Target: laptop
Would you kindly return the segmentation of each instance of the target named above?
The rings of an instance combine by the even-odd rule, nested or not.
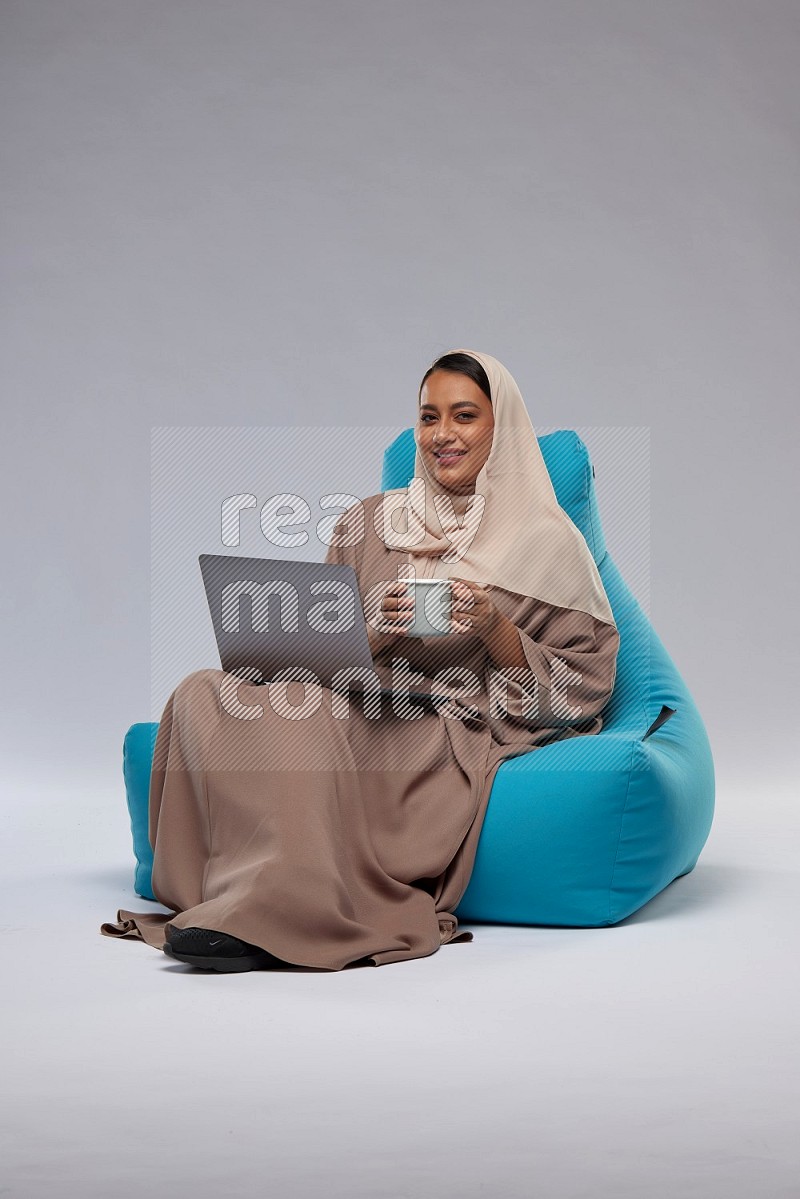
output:
[[[199,562],[223,670],[231,674],[246,667],[259,669],[262,683],[268,683],[277,672],[292,666],[312,671],[322,685],[337,690],[363,692],[366,684],[357,678],[345,681],[336,678],[338,672],[355,667],[375,671],[356,573],[350,565],[266,559],[229,555],[200,554]],[[432,690],[434,680],[414,678],[405,693],[381,684],[380,695],[407,694],[411,699],[447,701],[451,694]]]

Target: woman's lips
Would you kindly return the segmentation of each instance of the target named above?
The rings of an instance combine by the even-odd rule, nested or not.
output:
[[[466,451],[462,451],[460,452],[453,452],[445,454],[441,453],[434,453],[440,465],[446,466],[454,463],[465,455]]]

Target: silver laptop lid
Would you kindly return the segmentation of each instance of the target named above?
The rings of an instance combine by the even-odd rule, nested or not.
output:
[[[349,667],[373,667],[356,573],[347,565],[254,558],[231,555],[202,554],[199,561],[223,670],[231,673],[244,667],[257,667],[266,683],[279,671],[294,666],[312,671],[324,686],[329,686],[336,672]]]

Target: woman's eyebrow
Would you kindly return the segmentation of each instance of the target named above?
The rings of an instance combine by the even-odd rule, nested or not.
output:
[[[472,401],[464,400],[462,401],[457,401],[450,406],[453,408],[457,408],[467,406],[477,408],[478,406]],[[429,408],[436,410],[435,406],[428,402],[421,404],[420,409]]]

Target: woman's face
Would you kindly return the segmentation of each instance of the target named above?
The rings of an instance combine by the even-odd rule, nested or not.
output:
[[[487,459],[491,448],[494,424],[492,404],[478,385],[463,374],[437,369],[426,380],[421,393],[417,424],[418,446],[430,473],[444,489],[461,494],[473,492],[477,476]]]

